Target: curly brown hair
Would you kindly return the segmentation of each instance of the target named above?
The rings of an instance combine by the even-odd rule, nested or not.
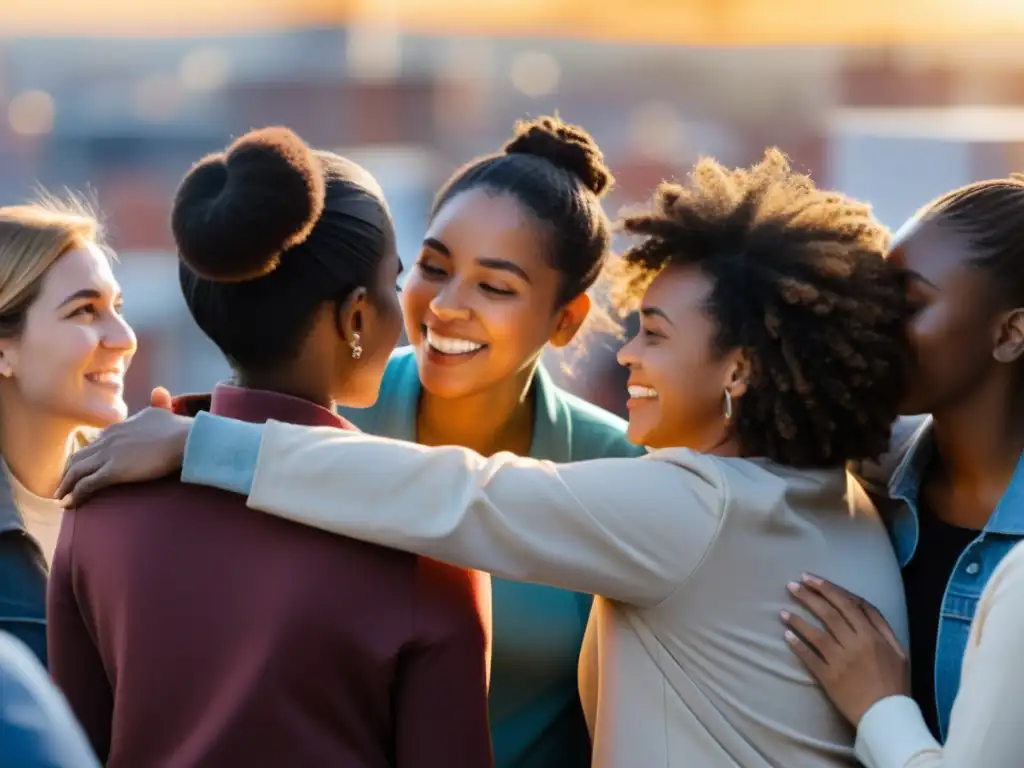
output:
[[[784,154],[771,148],[759,163],[747,169],[728,169],[711,159],[700,159],[685,185],[664,182],[655,193],[652,210],[623,219],[625,232],[645,238],[625,253],[618,298],[633,305],[658,272],[673,265],[695,265],[714,282],[706,310],[717,325],[715,352],[746,349],[752,368],[747,392],[737,401],[733,424],[745,455],[762,456],[792,467],[833,467],[852,460],[874,459],[886,449],[905,387],[906,323],[910,315],[903,274],[883,260],[889,241],[887,230],[873,217],[870,206],[831,191],[817,189],[809,177],[792,171]]]

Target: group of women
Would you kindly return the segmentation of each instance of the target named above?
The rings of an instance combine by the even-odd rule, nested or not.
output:
[[[379,187],[364,202],[387,238],[368,238],[331,203],[353,176],[326,173],[342,159],[309,151],[288,131],[269,143],[244,137],[221,162],[201,168],[204,195],[179,195],[172,218],[186,294],[229,283],[256,294],[283,269],[315,272],[312,242],[327,248],[345,293],[315,298],[331,322],[268,317],[259,335],[226,309],[197,319],[252,387],[320,401],[323,381],[296,382],[286,371],[316,334],[321,370],[348,382],[330,402],[363,431],[247,423],[205,413],[190,418],[152,407],[126,421],[120,386],[136,342],[120,315],[119,291],[93,220],[49,205],[0,208],[0,442],[6,483],[0,510],[0,626],[27,641],[44,661],[44,582],[62,506],[77,506],[108,485],[148,481],[180,470],[182,482],[244,494],[252,508],[308,526],[492,574],[490,723],[495,765],[510,768],[665,765],[739,766],[1000,766],[1014,764],[1024,712],[1015,692],[1024,680],[1013,644],[1024,621],[1024,475],[1024,381],[1024,180],[1009,178],[974,183],[930,202],[891,239],[866,204],[817,188],[773,150],[751,168],[732,170],[702,159],[684,184],[661,184],[649,208],[621,222],[634,243],[619,260],[610,255],[611,226],[600,201],[613,179],[597,146],[583,128],[546,118],[519,125],[504,149],[459,168],[434,201],[422,247],[399,293],[408,347],[397,350],[393,231]],[[601,309],[589,296],[605,276],[616,281],[620,301],[640,314],[641,330],[618,354],[629,373],[629,424],[558,389],[540,365],[545,348],[577,342]],[[296,306],[310,306],[306,279],[289,281]],[[106,428],[97,439],[82,439],[82,428]]]

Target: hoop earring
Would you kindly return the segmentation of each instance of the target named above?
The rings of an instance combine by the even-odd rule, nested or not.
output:
[[[361,358],[363,350],[360,342],[361,338],[359,333],[355,332],[350,343],[352,358],[357,360]]]
[[[724,391],[724,415],[725,423],[728,424],[731,422],[733,414],[733,399],[730,391],[727,387]]]

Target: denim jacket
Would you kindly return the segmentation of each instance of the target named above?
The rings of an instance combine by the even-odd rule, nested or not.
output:
[[[47,662],[45,624],[46,593],[48,572],[43,556],[37,544],[24,529],[22,518],[15,505],[6,469],[0,465],[0,630],[8,632],[26,644],[45,666]]]
[[[936,648],[934,677],[936,705],[941,736],[945,738],[952,706],[959,687],[961,667],[970,629],[982,591],[1001,560],[1024,535],[1024,459],[1022,457],[1007,489],[985,527],[961,555],[946,586],[942,604]],[[888,495],[888,501],[880,501],[900,565],[904,568],[914,555],[919,540],[918,497],[923,475],[935,449],[932,433],[932,418],[901,419],[894,432],[894,451],[878,465],[864,468],[862,475],[868,490],[875,496]]]

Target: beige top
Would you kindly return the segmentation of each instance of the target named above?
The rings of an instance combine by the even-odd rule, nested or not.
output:
[[[901,577],[884,528],[862,490],[842,471],[795,471],[764,461],[719,458],[682,449],[661,450],[638,459],[607,459],[560,465],[501,453],[489,459],[459,447],[432,448],[345,431],[306,428],[272,422],[265,425],[249,505],[312,526],[520,580],[597,594],[580,664],[580,690],[594,742],[594,765],[600,768],[776,768],[825,768],[856,765],[853,733],[784,642],[779,612],[794,609],[785,586],[807,570],[834,581],[876,604],[904,644],[908,636]]]
[[[2,466],[9,480],[13,502],[22,519],[26,531],[37,543],[41,549],[48,567],[52,564],[53,556],[62,521],[63,510],[58,500],[38,496],[26,488],[13,474],[4,462]]]
[[[942,746],[933,738],[915,702],[908,697],[893,697],[880,701],[864,715],[858,731],[857,754],[868,768],[1007,768],[1024,765],[1024,695],[1024,657],[1020,651],[1024,633],[1024,547],[1023,543],[1015,546],[999,565],[982,593],[972,625],[963,661],[960,687],[952,709],[946,742]]]

